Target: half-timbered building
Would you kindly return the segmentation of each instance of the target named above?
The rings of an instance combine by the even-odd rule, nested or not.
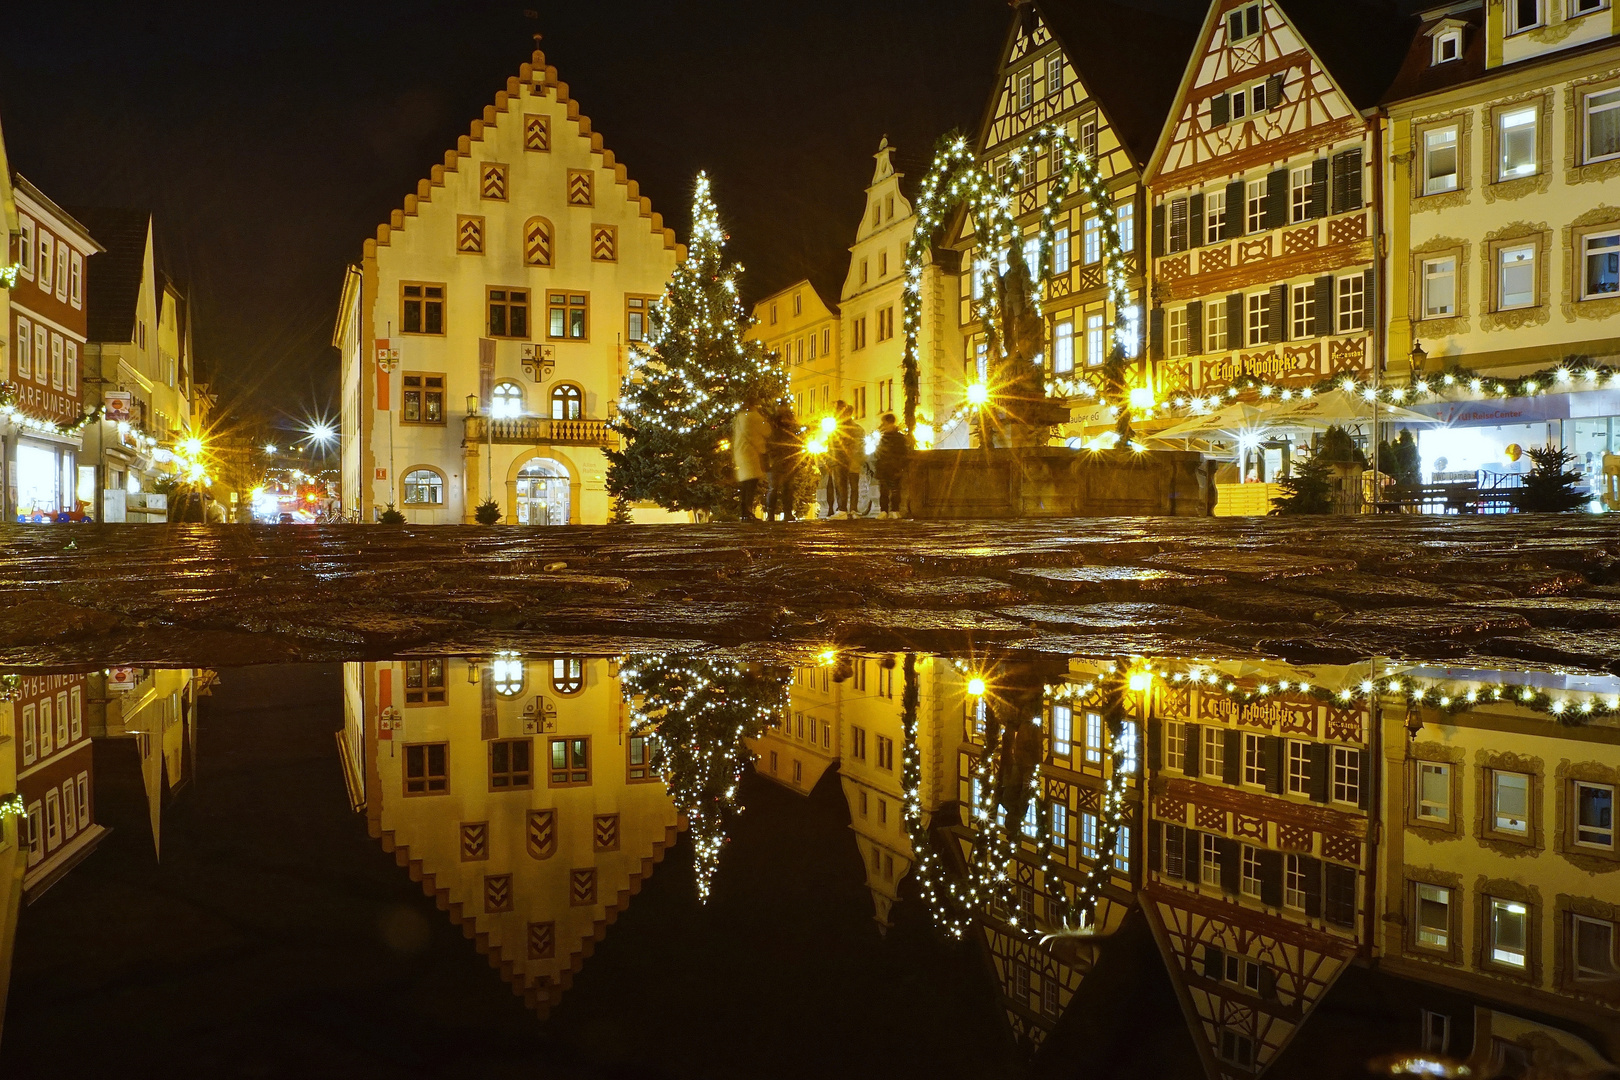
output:
[[[1254,1076],[1269,1067],[1355,955],[1367,945],[1375,916],[1365,889],[1371,867],[1374,739],[1371,714],[1362,706],[1337,708],[1248,671],[1243,678],[1206,668],[1194,682],[1183,669],[1153,680],[1149,739],[1151,784],[1149,859],[1140,898],[1210,1079]]]
[[[632,735],[614,661],[573,657],[527,660],[504,656],[485,661],[425,657],[389,663],[348,665],[345,731],[363,739],[363,801],[371,833],[460,927],[525,1003],[543,1015],[557,1002],[608,927],[639,890],[684,824],[652,763],[647,737]]]
[[[343,352],[343,454],[347,507],[369,521],[391,505],[417,523],[471,522],[476,506],[492,497],[510,524],[605,523],[610,513],[603,449],[614,437],[607,426],[628,368],[628,349],[648,334],[648,314],[684,252],[538,50],[443,160],[365,244],[362,261],[345,284],[333,343]]]
[[[1081,382],[1101,387],[1097,374],[1113,350],[1115,317],[1124,314],[1131,386],[1147,385],[1145,303],[1146,207],[1141,175],[1158,138],[1195,27],[1102,0],[1018,0],[1000,61],[999,76],[976,139],[983,167],[999,176],[1007,173],[1011,153],[1034,131],[1054,124],[1068,133],[1095,163],[1112,199],[1111,207],[1097,207],[1078,194],[1071,195],[1059,216],[1043,305],[1047,324],[1046,370],[1051,391],[1079,409],[1067,434],[1111,428],[1114,420],[1094,395],[1079,392]],[[973,274],[960,277],[958,321],[963,333],[962,387],[985,377],[988,370],[985,339],[974,311]],[[1031,257],[1048,191],[1048,162],[1039,162],[1031,184],[1018,193],[1015,210]],[[1108,299],[1104,214],[1111,210],[1117,221],[1122,250],[1119,269],[1127,281],[1130,299],[1125,312],[1116,312]],[[970,220],[954,243],[970,266],[975,243]],[[960,390],[939,406],[946,414],[962,408],[965,398]]]
[[[90,727],[87,723],[87,675],[33,675],[21,677],[8,707],[11,711],[17,794],[21,796],[26,813],[20,839],[26,850],[26,868],[21,882],[24,901],[31,903],[97,849],[106,830],[95,821],[93,753]]]
[[[1244,376],[1266,381],[1265,394],[1278,401],[1274,388],[1300,388],[1334,376],[1369,379],[1380,356],[1377,261],[1379,124],[1367,111],[1392,79],[1405,38],[1377,4],[1350,2],[1329,5],[1275,0],[1213,0],[1147,172],[1151,201],[1154,298],[1150,324],[1158,397],[1223,401]],[[1284,473],[1292,459],[1291,448],[1279,442],[1273,468]]]

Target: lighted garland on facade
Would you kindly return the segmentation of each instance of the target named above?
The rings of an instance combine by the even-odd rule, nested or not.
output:
[[[648,737],[650,762],[655,765],[678,811],[685,817],[694,850],[694,875],[700,902],[706,903],[726,838],[727,825],[736,805],[738,782],[752,760],[743,739],[756,737],[786,708],[786,678],[745,672],[738,665],[678,654],[627,657],[619,675],[630,706],[630,734]]]
[[[980,166],[965,136],[948,136],[940,144],[915,206],[917,222],[905,255],[903,299],[905,426],[914,432],[920,385],[918,342],[921,324],[921,283],[926,258],[952,210],[964,206],[972,217],[977,251],[972,269],[974,307],[987,341],[1001,341],[1000,281],[1009,268],[1024,258],[1023,237],[1015,216],[1019,192],[1038,182],[1038,164],[1044,156],[1049,161],[1047,194],[1038,231],[1031,301],[1039,315],[1041,293],[1050,276],[1052,250],[1060,211],[1071,185],[1098,208],[1106,284],[1114,311],[1113,348],[1100,373],[1113,393],[1121,392],[1130,301],[1113,201],[1093,159],[1057,124],[1034,130],[1010,156],[1007,172],[999,179]]]
[[[17,403],[19,388],[10,382],[0,383],[0,417],[20,427],[48,434],[76,435],[102,415],[100,407],[84,408],[77,419],[67,424],[35,418],[23,412]]]
[[[1505,704],[1542,713],[1567,724],[1579,724],[1594,718],[1620,716],[1620,694],[1599,694],[1587,691],[1551,691],[1523,684],[1477,680],[1421,680],[1397,673],[1367,679],[1336,690],[1297,680],[1282,679],[1246,686],[1214,670],[1194,666],[1185,671],[1156,671],[1173,685],[1189,684],[1244,704],[1271,699],[1286,694],[1341,708],[1357,704],[1369,705],[1375,700],[1395,696],[1404,699],[1409,706],[1423,706],[1453,716],[1493,704]]]
[[[8,290],[15,288],[21,268],[21,263],[14,263],[8,266],[0,267],[0,288]]]
[[[1292,387],[1255,376],[1237,377],[1220,392],[1206,395],[1174,394],[1167,403],[1173,408],[1210,412],[1240,393],[1253,392],[1263,399],[1275,399],[1286,402],[1340,389],[1369,401],[1398,406],[1432,400],[1444,400],[1453,394],[1466,392],[1486,398],[1518,398],[1585,389],[1620,388],[1620,371],[1610,366],[1590,363],[1581,358],[1568,358],[1559,364],[1513,378],[1498,378],[1484,375],[1458,364],[1438,374],[1414,376],[1405,381],[1374,386],[1370,382],[1346,376],[1324,379],[1305,387]]]
[[[0,821],[10,818],[21,818],[26,816],[26,808],[23,798],[20,793],[13,793],[0,800]]]

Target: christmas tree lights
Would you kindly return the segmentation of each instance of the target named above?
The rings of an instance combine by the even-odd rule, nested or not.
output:
[[[631,344],[628,375],[622,384],[617,417],[609,425],[625,439],[622,449],[608,449],[607,490],[612,497],[631,501],[650,500],[671,511],[727,512],[737,504],[731,457],[727,446],[733,418],[751,398],[769,406],[786,399],[785,376],[759,342],[743,340],[753,321],[741,305],[736,281],[743,268],[725,262],[725,241],[707,174],[699,174],[694,195],[692,231],[686,260],[675,271],[662,297],[650,311],[647,341]]]

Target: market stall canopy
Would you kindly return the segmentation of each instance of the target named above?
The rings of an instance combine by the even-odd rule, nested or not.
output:
[[[1335,389],[1277,405],[1270,412],[1271,422],[1279,426],[1324,427],[1347,423],[1369,423],[1373,421],[1374,403],[1360,394],[1340,389]],[[1378,403],[1377,408],[1378,423],[1434,425],[1442,421],[1415,411],[1386,403]]]
[[[1155,434],[1153,438],[1183,441],[1225,434],[1236,439],[1240,433],[1254,432],[1271,424],[1276,411],[1275,406],[1263,406],[1246,402],[1237,402],[1205,415],[1193,417]]]

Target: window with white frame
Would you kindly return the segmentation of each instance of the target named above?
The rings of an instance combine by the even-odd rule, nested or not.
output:
[[[25,216],[20,216],[20,240],[19,249],[21,274],[26,277],[32,279],[35,272],[36,228],[33,220]]]
[[[1498,296],[1497,310],[1508,310],[1535,306],[1537,302],[1536,263],[1537,252],[1535,244],[1521,244],[1499,248],[1497,256]]]
[[[1024,260],[1031,279],[1038,281],[1041,276],[1041,269],[1039,256],[1040,240],[1039,235],[1026,238],[1023,248]]]
[[[1024,836],[1033,838],[1038,835],[1040,825],[1039,818],[1038,801],[1031,798],[1026,807],[1026,813],[1021,824],[1022,832]]]
[[[1333,801],[1352,804],[1359,804],[1362,781],[1360,763],[1360,752],[1356,747],[1334,746],[1332,750],[1331,763],[1331,792]]]
[[[1460,59],[1462,52],[1462,31],[1457,28],[1449,28],[1433,36],[1433,45],[1432,64],[1436,66]]]
[[[1088,366],[1098,366],[1104,364],[1108,358],[1107,338],[1104,317],[1101,313],[1086,316],[1086,361]]]
[[[1089,764],[1101,764],[1103,749],[1103,722],[1100,713],[1087,711],[1084,717],[1084,761]]]
[[[1620,291],[1620,231],[1585,235],[1582,239],[1584,270],[1582,299],[1614,295]]]
[[[1098,123],[1094,120],[1088,120],[1081,123],[1079,127],[1079,142],[1082,152],[1090,159],[1095,160],[1098,153]]]
[[[1141,337],[1141,309],[1139,305],[1131,304],[1122,309],[1123,326],[1120,332],[1123,336],[1122,344],[1124,357],[1135,358],[1140,355]]]
[[[1337,285],[1336,324],[1339,333],[1348,333],[1362,330],[1365,325],[1365,279],[1363,275],[1357,274],[1338,278]]]
[[[1292,169],[1290,173],[1290,220],[1294,223],[1303,222],[1310,217],[1313,190],[1312,167],[1308,165]]]
[[[1285,908],[1302,911],[1306,908],[1306,874],[1302,857],[1295,854],[1288,854],[1285,859],[1284,876],[1283,904]]]
[[[1531,105],[1499,113],[1497,119],[1498,151],[1498,180],[1508,180],[1533,175],[1538,171],[1537,142],[1537,106]]]
[[[1069,271],[1071,264],[1071,238],[1070,229],[1066,226],[1054,230],[1052,257],[1052,269],[1054,274],[1063,274]]]
[[[403,482],[403,504],[408,507],[423,506],[442,506],[444,502],[444,479],[437,471],[429,469],[418,469],[407,472]]]
[[[1241,892],[1245,895],[1257,898],[1261,895],[1261,863],[1259,850],[1245,843],[1241,850],[1241,879],[1240,884]]]
[[[1246,300],[1246,344],[1251,347],[1266,343],[1268,337],[1270,308],[1270,292],[1257,292],[1249,295]]]
[[[1101,226],[1100,217],[1090,216],[1084,219],[1082,225],[1082,263],[1087,264],[1093,264],[1099,262],[1102,256],[1101,247]]]
[[[1450,764],[1422,761],[1417,762],[1416,788],[1416,817],[1421,821],[1445,824],[1451,822],[1451,768]]]
[[[1121,250],[1128,253],[1134,250],[1136,244],[1134,203],[1126,202],[1115,207],[1115,219],[1119,237],[1119,242]]]
[[[1053,753],[1060,756],[1069,756],[1072,752],[1073,715],[1071,707],[1066,705],[1054,705],[1052,713],[1052,729]]]
[[[1071,373],[1074,369],[1074,325],[1072,319],[1064,319],[1054,324],[1053,341],[1053,371],[1058,374]]]
[[[1131,848],[1131,827],[1123,824],[1117,828],[1113,848],[1112,866],[1116,872],[1129,874],[1131,866],[1130,858]]]
[[[1046,91],[1048,95],[1056,93],[1064,87],[1065,79],[1064,60],[1062,54],[1054,54],[1046,60]]]
[[[1217,244],[1225,238],[1226,208],[1226,194],[1223,189],[1205,193],[1204,212],[1204,228],[1205,232],[1204,243],[1209,244]]]
[[[1450,945],[1452,890],[1442,886],[1419,882],[1414,884],[1415,930],[1416,943],[1420,946],[1438,949],[1447,949]]]
[[[19,317],[17,321],[17,337],[14,348],[15,363],[18,379],[32,379],[32,325],[29,320]]]
[[[1586,782],[1575,782],[1574,789],[1575,843],[1579,846],[1611,850],[1615,848],[1614,806],[1615,788],[1610,785]]]
[[[1212,727],[1203,727],[1202,731],[1203,739],[1202,767],[1201,771],[1204,776],[1219,777],[1224,774],[1225,745],[1224,730]]]
[[[1584,128],[1585,144],[1583,161],[1590,163],[1620,156],[1620,87],[1587,94],[1584,99]]]
[[[1425,1009],[1421,1011],[1422,1035],[1422,1049],[1427,1053],[1444,1054],[1449,1051],[1451,1024],[1449,1015]]]
[[[1121,770],[1127,774],[1133,774],[1137,771],[1138,761],[1138,754],[1137,725],[1131,721],[1125,721],[1121,723],[1119,738],[1119,750],[1121,757]]]
[[[1492,962],[1522,970],[1527,963],[1529,913],[1526,905],[1516,901],[1493,898],[1488,898],[1488,938],[1490,949],[1489,957]]]
[[[1292,336],[1295,340],[1313,336],[1315,332],[1315,283],[1293,285],[1291,289],[1292,311]]]
[[[1528,836],[1529,830],[1531,777],[1525,774],[1493,770],[1489,774],[1489,783],[1491,794],[1491,828],[1496,831]]]
[[[1020,110],[1030,108],[1033,102],[1034,92],[1034,77],[1033,68],[1023,70],[1017,77],[1017,90],[1018,106]]]
[[[1456,278],[1457,260],[1453,255],[1439,258],[1424,260],[1422,264],[1422,304],[1423,318],[1435,318],[1450,317],[1456,315]]]
[[[1219,887],[1221,883],[1220,851],[1217,837],[1208,833],[1199,833],[1200,851],[1200,874],[1202,884]]]
[[[1066,848],[1068,835],[1068,807],[1059,801],[1051,806],[1051,817],[1052,847],[1060,849]]]
[[[1251,733],[1243,733],[1243,754],[1242,783],[1263,787],[1266,779],[1264,756],[1264,736]]]
[[[1616,927],[1614,922],[1572,913],[1570,917],[1570,955],[1572,977],[1575,981],[1612,983],[1620,978],[1615,956]]]
[[[1571,0],[1570,9],[1570,17],[1578,17],[1604,10],[1608,5],[1608,0]]]
[[[1167,766],[1180,770],[1184,767],[1185,755],[1186,724],[1180,721],[1166,721],[1164,727],[1164,760]]]
[[[1205,352],[1216,352],[1229,348],[1228,335],[1228,318],[1227,305],[1224,300],[1218,300],[1206,304],[1204,309],[1206,322],[1204,340]]]
[[[519,385],[510,381],[502,381],[492,388],[491,415],[496,418],[510,418],[521,417],[524,411],[523,392]]]
[[[1507,33],[1514,34],[1526,31],[1542,25],[1541,0],[1507,0]]]
[[[1166,343],[1168,357],[1179,358],[1187,355],[1188,345],[1187,309],[1183,308],[1174,308],[1166,312]]]
[[[1287,744],[1287,791],[1291,794],[1309,795],[1310,787],[1310,743],[1290,739]]]
[[[1095,860],[1098,856],[1098,820],[1097,815],[1087,812],[1081,812],[1078,816],[1078,824],[1077,843],[1081,857],[1090,860]]]
[[[1423,132],[1423,191],[1424,195],[1455,191],[1460,184],[1459,167],[1459,130],[1456,124],[1444,127],[1430,129]]]
[[[1246,230],[1250,235],[1265,230],[1265,214],[1268,192],[1268,185],[1265,179],[1248,182],[1246,189]]]

